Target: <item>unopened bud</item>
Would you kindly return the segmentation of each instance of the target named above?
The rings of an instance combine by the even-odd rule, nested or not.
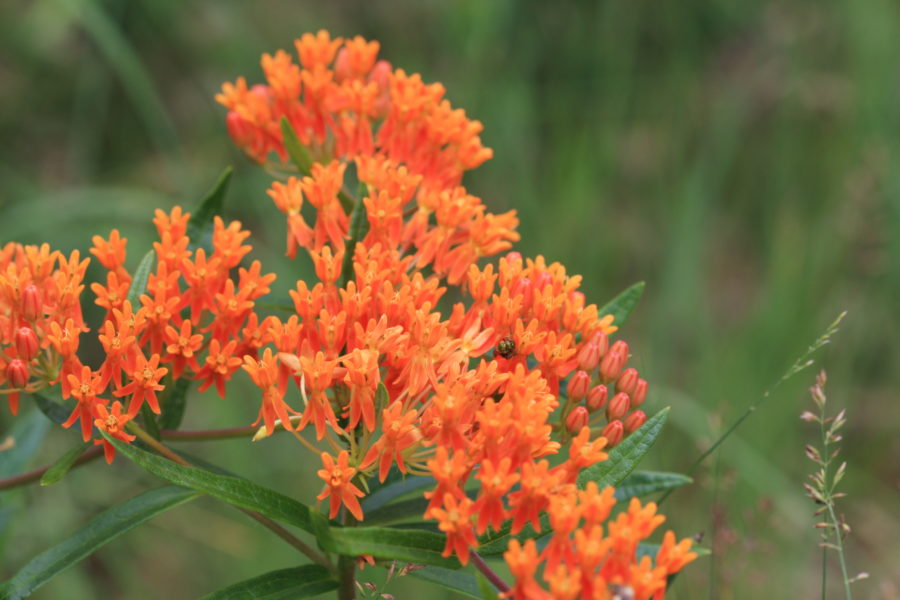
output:
[[[641,406],[646,398],[648,390],[648,385],[647,381],[643,379],[639,379],[635,387],[634,391],[631,395],[632,399],[632,407],[637,407]]]
[[[607,335],[602,331],[598,331],[593,334],[589,340],[589,342],[597,345],[599,349],[601,357],[606,354],[609,348],[609,339]]]
[[[630,398],[627,393],[622,392],[617,394],[611,399],[607,408],[607,419],[610,421],[623,418],[627,414],[630,407]]]
[[[508,264],[512,266],[512,265],[521,264],[523,259],[521,253],[517,251],[511,251],[504,256]]]
[[[607,447],[612,447],[620,443],[624,436],[624,428],[623,423],[618,419],[607,424],[602,431],[602,436],[607,439]]]
[[[595,343],[590,342],[583,345],[577,354],[577,358],[580,368],[589,371],[594,369],[599,363],[601,354],[598,345]]]
[[[600,364],[600,374],[605,381],[612,381],[616,379],[624,367],[628,357],[628,345],[624,342],[620,340],[615,342],[604,356]]]
[[[335,76],[337,81],[340,82],[352,76],[352,70],[349,63],[348,51],[347,48],[341,48],[338,52],[335,59],[334,68]]]
[[[520,278],[513,287],[511,295],[514,296],[523,296],[523,306],[531,306],[533,301],[534,293],[533,283],[528,277]]]
[[[42,316],[43,308],[43,302],[42,295],[39,288],[34,284],[28,284],[22,289],[21,308],[23,316],[29,321],[33,321]]]
[[[541,272],[537,277],[535,281],[535,289],[543,291],[545,287],[552,285],[553,279],[549,272]]]
[[[597,385],[591,389],[587,396],[586,405],[590,412],[595,412],[605,407],[608,399],[608,388],[604,385]]]
[[[629,414],[624,423],[625,432],[629,435],[641,427],[646,423],[647,417],[645,413],[639,409]]]
[[[635,387],[638,382],[639,374],[637,370],[633,368],[628,368],[620,375],[616,383],[616,391],[628,393],[629,395],[633,395]]]
[[[589,414],[587,410],[584,406],[576,406],[569,414],[566,419],[566,427],[570,433],[576,434],[582,430],[587,424],[589,420]]]
[[[586,396],[590,388],[591,379],[587,372],[579,370],[570,378],[567,388],[567,394],[570,399],[576,400],[580,400]]]
[[[27,365],[23,360],[15,359],[10,361],[7,367],[6,377],[12,387],[18,389],[25,388],[29,379],[29,374]]]
[[[30,327],[25,326],[16,330],[15,339],[15,344],[17,355],[26,361],[33,359],[39,353],[39,342],[35,331]]]

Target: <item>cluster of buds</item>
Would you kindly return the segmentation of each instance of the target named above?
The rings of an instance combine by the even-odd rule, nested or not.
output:
[[[77,351],[80,332],[87,331],[82,316],[80,295],[84,287],[82,283],[88,260],[80,260],[80,252],[74,251],[68,258],[57,251],[51,251],[49,245],[25,246],[15,243],[7,243],[0,251],[0,393],[6,394],[10,411],[15,415],[18,411],[21,393],[36,391],[59,379],[69,359]]]
[[[625,368],[629,355],[628,343],[620,339],[610,345],[607,334],[601,331],[596,333],[582,347],[577,356],[578,368],[569,379],[566,390],[570,405],[566,415],[565,426],[573,434],[586,424],[605,418],[606,422],[601,434],[606,437],[610,446],[615,446],[626,436],[640,428],[648,420],[645,412],[640,409],[647,396],[648,384],[633,367]]]

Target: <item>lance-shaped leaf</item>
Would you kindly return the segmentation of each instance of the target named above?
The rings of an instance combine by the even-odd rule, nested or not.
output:
[[[85,442],[80,442],[69,450],[48,468],[41,478],[40,485],[45,486],[55,483],[64,477],[78,459],[83,454],[94,444],[90,441]]]
[[[326,532],[320,532],[319,541],[325,550],[349,556],[370,555],[376,558],[391,559],[453,568],[457,568],[461,565],[455,557],[445,557],[441,555],[445,546],[446,537],[439,533],[424,530],[374,527],[332,527]]]
[[[43,414],[51,421],[60,425],[66,422],[71,413],[71,407],[67,408],[59,403],[52,400],[42,391],[31,393],[36,405]],[[74,400],[70,402],[74,407]]]
[[[347,283],[354,277],[353,257],[357,243],[364,237],[368,224],[366,207],[360,192],[359,196],[356,200],[352,212],[349,232],[351,237],[347,242],[342,267],[341,286],[346,287]]]
[[[197,492],[179,486],[165,486],[141,494],[102,513],[58,544],[35,557],[25,565],[8,581],[0,587],[0,598],[7,600],[18,600],[26,597],[57,574],[80,561],[98,549],[134,527],[165,511],[197,497]]]
[[[692,483],[692,478],[679,473],[668,472],[636,471],[624,479],[621,483],[616,486],[615,493],[616,499],[620,501],[627,500],[633,497],[642,497],[657,492],[663,491]]]
[[[590,480],[596,482],[600,490],[608,486],[616,486],[628,477],[655,442],[662,430],[668,416],[669,408],[667,407],[657,413],[652,417],[640,428],[631,434],[609,452],[607,459],[583,470],[578,476],[578,486],[584,488]]]
[[[291,600],[310,597],[336,589],[339,584],[326,568],[318,565],[305,565],[300,567],[277,570],[234,584],[208,595],[204,596],[201,600]]]
[[[361,505],[368,519],[369,512],[373,512],[381,508],[399,498],[427,487],[435,485],[436,481],[433,477],[407,477],[388,483],[376,489],[373,487],[372,493],[362,500]]]
[[[21,472],[40,447],[49,428],[49,424],[41,414],[35,411],[30,411],[25,415],[16,419],[10,431],[0,439],[0,441],[8,445],[0,454],[0,477],[7,477],[17,475]]]
[[[463,570],[457,570],[434,566],[417,566],[409,571],[409,575],[435,584],[463,595],[481,600],[482,596],[478,581],[473,575]]]
[[[642,294],[646,285],[645,282],[639,282],[634,284],[622,292],[601,308],[598,313],[601,317],[607,315],[613,315],[614,319],[613,324],[618,327],[622,325],[634,309]]]
[[[311,172],[313,161],[307,150],[300,141],[293,127],[286,117],[283,116],[280,124],[284,146],[291,160],[302,174],[307,175]]]
[[[294,525],[312,533],[312,527],[309,509],[301,503],[276,491],[243,479],[214,473],[197,467],[184,466],[107,436],[107,440],[114,444],[119,452],[153,474],[176,484],[206,493],[236,506],[256,511],[271,518]]]
[[[146,291],[148,279],[154,267],[156,256],[155,251],[151,250],[144,255],[135,272],[127,295],[127,299],[131,304],[135,312],[141,307],[140,298]]]
[[[232,167],[227,167],[220,175],[213,187],[203,199],[197,209],[193,211],[187,226],[187,234],[191,241],[190,248],[204,248],[208,255],[212,248],[212,237],[214,218],[222,213],[224,200],[233,171]]]
[[[162,413],[159,418],[159,425],[160,429],[174,430],[180,426],[183,418],[186,407],[186,400],[188,392],[192,384],[192,380],[185,378],[181,378],[166,390],[166,394],[163,398],[162,407]]]

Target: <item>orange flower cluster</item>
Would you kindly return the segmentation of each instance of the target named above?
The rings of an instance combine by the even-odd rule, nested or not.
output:
[[[463,110],[455,109],[443,97],[446,89],[439,83],[425,84],[418,74],[408,75],[403,70],[393,70],[387,61],[376,59],[381,45],[376,41],[331,39],[327,32],[321,31],[316,35],[307,33],[295,42],[299,65],[284,51],[263,55],[262,66],[268,84],[249,86],[244,78],[225,86],[216,99],[229,109],[227,125],[232,138],[255,160],[263,163],[273,151],[283,160],[287,158],[280,123],[283,118],[288,120],[304,145],[316,156],[333,156],[345,159],[380,154],[424,177],[430,188],[447,189],[459,184],[463,172],[476,167],[492,157],[492,151],[482,145],[479,135],[483,129],[480,122],[467,119]]]
[[[494,215],[460,185],[462,173],[490,156],[476,136],[482,129],[442,99],[443,89],[376,61],[377,43],[357,39],[341,42],[323,32],[298,39],[299,67],[285,51],[263,57],[266,85],[226,84],[218,100],[229,109],[227,121],[233,140],[259,162],[273,152],[287,159],[280,122],[285,118],[316,160],[308,171],[274,183],[268,193],[287,221],[287,254],[293,258],[302,247],[311,258],[320,282],[311,287],[301,280],[291,294],[296,315],[284,321],[272,317],[270,332],[275,351],[244,365],[263,392],[263,418],[270,433],[277,420],[297,433],[312,424],[318,440],[326,439],[338,457],[322,452],[324,488],[318,499],[329,499],[332,519],[344,505],[357,520],[363,518],[358,485],[376,474],[382,482],[394,465],[401,473],[430,474],[437,480],[426,513],[447,536],[445,555],[455,554],[465,563],[479,536],[510,521],[514,535],[528,522],[540,532],[540,515],[576,495],[575,481],[581,470],[607,457],[602,449],[640,427],[647,418],[639,408],[648,390],[635,369],[626,369],[628,344],[608,341],[617,328],[578,292],[581,279],[540,257],[527,261],[515,252],[481,268],[478,260],[507,250],[517,238],[515,213]],[[293,379],[303,403],[298,412],[286,402],[286,384]],[[437,308],[452,287],[457,300],[445,317]],[[568,458],[551,467],[549,457],[568,445]],[[347,179],[359,182],[359,199],[346,190]],[[471,481],[479,486],[474,500],[464,491]]]
[[[79,362],[78,337],[85,330],[78,299],[87,262],[42,248],[7,245],[0,254],[0,381],[15,413],[20,392],[55,383],[77,403],[65,427],[79,423],[85,441],[98,429],[126,442],[134,439],[125,429],[140,411],[161,414],[174,381],[189,377],[224,397],[227,382],[242,369],[262,392],[258,418],[266,435],[286,428],[322,460],[320,501],[328,501],[332,519],[344,508],[359,521],[365,518],[360,502],[369,477],[384,481],[390,471],[435,477],[425,515],[447,535],[445,552],[466,563],[481,534],[507,527],[516,535],[527,524],[540,533],[542,514],[549,514],[554,534],[545,550],[513,541],[505,558],[517,579],[514,598],[608,598],[615,586],[629,586],[635,598],[662,598],[666,577],[692,558],[687,541],[676,545],[669,534],[653,565],[636,559],[636,547],[661,521],[653,505],[632,507],[601,530],[613,504],[612,490],[576,489],[578,473],[607,457],[604,451],[647,421],[641,407],[648,385],[627,363],[628,345],[608,339],[618,328],[579,292],[581,278],[540,257],[524,260],[516,251],[481,267],[481,260],[508,251],[519,238],[515,211],[494,215],[460,184],[463,173],[492,157],[477,136],[483,128],[443,98],[444,89],[377,60],[378,42],[334,39],[323,31],[296,41],[299,65],[284,51],[262,57],[266,85],[226,84],[217,99],[228,108],[227,125],[233,140],[257,161],[288,157],[281,123],[289,123],[311,158],[308,164],[278,166],[288,175],[267,191],[286,219],[288,256],[295,257],[300,249],[311,259],[319,282],[296,281],[287,318],[257,312],[257,303],[275,279],[256,260],[247,265],[249,231],[215,217],[208,249],[188,237],[189,215],[177,207],[153,218],[159,235],[146,283],[125,268],[127,240],[114,229],[107,238],[95,235],[91,252],[106,270],[105,282],[90,285],[106,314],[98,335],[106,356],[96,370]],[[541,560],[549,593],[533,579]],[[98,436],[110,460],[115,448]],[[300,434],[314,429],[315,443]]]
[[[553,498],[549,512],[553,533],[548,543],[540,553],[534,540],[529,540],[523,545],[517,540],[513,540],[504,556],[516,581],[507,596],[516,600],[573,600],[580,598],[595,600],[614,600],[624,598],[636,600],[663,600],[665,593],[667,577],[679,571],[698,556],[691,550],[691,539],[685,539],[676,544],[674,533],[667,531],[653,561],[647,554],[638,560],[638,547],[666,518],[656,513],[656,505],[651,502],[644,506],[634,497],[627,510],[620,513],[604,526],[616,501],[611,486],[600,491],[592,481],[586,489]],[[548,585],[549,591],[540,585],[535,579],[540,563],[543,563],[543,579]]]

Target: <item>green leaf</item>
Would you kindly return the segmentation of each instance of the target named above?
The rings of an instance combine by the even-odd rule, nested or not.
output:
[[[480,598],[483,600],[500,600],[495,590],[483,575],[479,574],[477,578],[480,594]]]
[[[643,293],[645,286],[645,282],[639,282],[634,284],[622,292],[601,308],[598,314],[602,317],[606,315],[612,314],[614,318],[613,324],[619,327],[623,324],[635,307]]]
[[[140,298],[146,291],[148,279],[154,267],[156,255],[154,250],[150,250],[144,255],[135,272],[128,292],[127,299],[131,304],[136,313],[140,305]]]
[[[603,461],[585,469],[579,474],[577,482],[579,487],[584,488],[589,481],[595,481],[601,490],[608,486],[616,486],[627,478],[652,446],[660,434],[665,423],[670,409],[667,407],[658,412],[641,427],[626,438],[609,452],[607,460]]]
[[[350,237],[346,245],[342,266],[341,286],[345,288],[347,284],[354,276],[353,257],[357,243],[364,237],[368,224],[366,207],[360,192],[352,211],[349,231]]]
[[[165,486],[141,494],[102,513],[60,543],[35,557],[25,565],[8,581],[0,587],[0,599],[15,600],[26,597],[58,573],[75,564],[125,532],[159,514],[197,497],[196,492],[177,486]]]
[[[305,565],[300,567],[277,570],[234,584],[211,594],[205,596],[200,600],[291,600],[309,597],[336,589],[339,585],[327,569],[318,565]]]
[[[71,413],[71,409],[64,406],[59,403],[52,400],[42,392],[34,392],[32,395],[39,410],[50,420],[60,425],[67,421]]]
[[[445,557],[441,555],[445,546],[446,538],[441,534],[423,530],[374,527],[333,527],[319,540],[325,550],[344,555],[355,556],[366,554],[379,558],[396,560],[454,568],[458,568],[460,564],[455,557]]]
[[[426,487],[434,485],[437,481],[432,477],[406,477],[402,479],[379,488],[364,498],[361,503],[363,509],[367,519],[370,513],[378,510],[396,499]],[[382,384],[379,384],[379,390]]]
[[[293,127],[286,117],[282,117],[281,124],[281,129],[284,146],[291,160],[302,174],[308,175],[314,162],[307,150],[300,141]]]
[[[86,442],[80,442],[65,453],[44,473],[40,480],[40,486],[46,486],[57,482],[64,477],[78,458],[93,445],[91,440]]]
[[[540,532],[536,531],[530,523],[525,525],[520,532],[513,536],[510,535],[512,520],[506,521],[499,531],[481,537],[479,541],[478,553],[482,556],[497,556],[503,554],[507,550],[510,539],[516,539],[522,542],[529,539],[537,539],[546,535],[551,532],[549,516],[546,512],[541,514],[539,518]]]
[[[469,597],[481,600],[482,596],[480,591],[478,582],[473,575],[464,571],[432,566],[424,566],[419,568],[415,568],[409,571],[409,575],[427,581]]]
[[[132,444],[127,444],[113,438],[105,438],[113,443],[118,451],[151,473],[173,483],[206,493],[236,506],[256,511],[271,518],[293,525],[312,533],[312,527],[309,509],[301,503],[278,492],[243,479],[214,473],[200,468],[181,465],[138,448]]]
[[[220,175],[216,182],[189,219],[187,227],[187,234],[191,241],[190,248],[203,248],[208,255],[212,248],[212,237],[214,217],[222,214],[225,195],[233,172],[232,167],[227,167]]]
[[[399,522],[416,517],[420,519],[424,513],[430,501],[424,497],[419,497],[389,504],[378,509],[365,513],[365,521],[367,525],[382,525]]]
[[[683,474],[668,472],[636,471],[624,479],[615,489],[615,496],[617,500],[621,501],[636,497],[642,497],[653,493],[678,487],[692,483],[693,479]]]
[[[12,445],[7,449],[2,451],[0,463],[0,477],[8,477],[18,475],[24,469],[28,462],[40,447],[49,428],[49,423],[39,412],[31,410],[23,416],[15,420],[11,430],[0,438],[0,442]]]
[[[146,403],[141,406],[140,412],[144,428],[150,436],[157,440],[161,439],[160,429],[156,420],[156,416],[148,404]]]
[[[648,556],[654,560],[661,545],[652,543],[639,543],[636,552],[636,558],[638,561],[645,556]],[[691,551],[696,553],[699,558],[705,557],[711,555],[711,551],[707,548],[692,545]]]
[[[159,418],[159,425],[160,429],[175,430],[180,426],[185,412],[187,395],[193,382],[189,379],[185,378],[181,378],[175,382],[164,398],[162,407],[162,413]]]

